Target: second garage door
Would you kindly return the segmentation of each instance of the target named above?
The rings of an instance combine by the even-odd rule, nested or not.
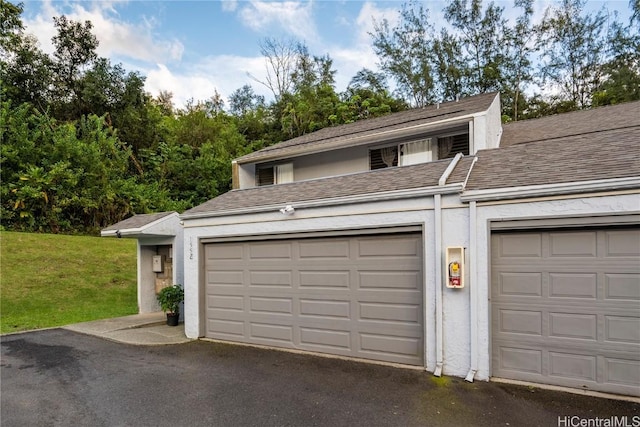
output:
[[[640,396],[640,229],[636,226],[620,228],[593,228],[589,229],[494,233],[492,240],[492,371],[494,376],[529,381]]]
[[[205,244],[206,296],[206,337],[217,339],[295,349],[422,366],[424,351],[422,273],[422,233],[412,232],[349,237],[335,237],[215,243]]]

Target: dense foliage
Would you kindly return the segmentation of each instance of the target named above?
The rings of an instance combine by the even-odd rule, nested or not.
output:
[[[377,22],[371,35],[381,71],[360,70],[342,94],[335,90],[333,61],[328,55],[312,56],[305,45],[294,40],[265,39],[260,46],[267,66],[266,81],[255,81],[271,89],[273,100],[267,103],[249,84],[235,91],[225,103],[217,92],[206,100],[194,100],[182,108],[175,108],[169,90],[154,97],[144,91],[145,77],[97,55],[98,42],[90,22],[74,22],[62,16],[55,19],[54,51],[50,56],[41,51],[34,37],[25,32],[21,18],[23,5],[0,0],[0,180],[0,211],[3,228],[13,230],[91,233],[136,213],[187,209],[231,189],[231,159],[275,143],[326,127],[383,115],[401,110],[490,91],[501,91],[504,121],[508,121],[640,99],[640,1],[631,0],[632,19],[625,24],[605,10],[586,14],[583,0],[562,0],[548,8],[540,24],[532,22],[532,0],[514,0],[519,16],[511,22],[504,17],[504,8],[481,0],[450,0],[443,12],[448,25],[438,25],[423,4],[411,2],[402,5],[399,23]]]

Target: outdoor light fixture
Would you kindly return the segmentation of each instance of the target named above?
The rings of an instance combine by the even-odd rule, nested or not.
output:
[[[292,205],[288,205],[281,209],[280,208],[280,212],[285,215],[292,215],[295,211],[295,210]]]

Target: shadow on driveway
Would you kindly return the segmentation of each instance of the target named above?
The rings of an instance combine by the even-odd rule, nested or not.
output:
[[[574,426],[584,419],[609,419],[616,417],[630,425],[640,425],[640,404],[504,384],[480,382],[469,383],[457,378],[437,378],[425,372],[363,363],[201,341],[177,345],[139,346],[118,343],[61,329],[53,329],[1,337],[1,418],[3,427],[55,425],[104,426],[478,426]]]

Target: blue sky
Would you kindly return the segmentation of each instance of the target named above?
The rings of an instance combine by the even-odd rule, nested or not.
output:
[[[210,98],[216,90],[225,98],[244,84],[251,84],[256,92],[270,98],[270,92],[248,75],[264,81],[266,70],[259,44],[266,37],[304,41],[312,55],[328,55],[335,61],[337,91],[344,90],[352,77],[364,67],[376,70],[377,59],[373,51],[370,35],[374,20],[397,22],[398,12],[404,0],[381,1],[343,0],[260,1],[256,0],[144,1],[140,0],[66,1],[50,1],[24,0],[23,20],[27,32],[36,35],[44,52],[52,52],[51,38],[56,34],[52,17],[63,15],[75,21],[91,20],[100,43],[98,54],[124,66],[127,71],[137,70],[146,77],[146,88],[154,97],[161,90],[173,92],[176,106],[183,106],[187,99],[204,100]],[[607,2],[609,10],[627,10],[628,0],[599,1],[591,0],[588,7],[597,8]],[[427,6],[436,20],[440,20],[444,1],[426,1]],[[535,14],[539,17],[551,0],[537,0]],[[513,14],[511,1],[496,1],[507,8],[506,15]]]

